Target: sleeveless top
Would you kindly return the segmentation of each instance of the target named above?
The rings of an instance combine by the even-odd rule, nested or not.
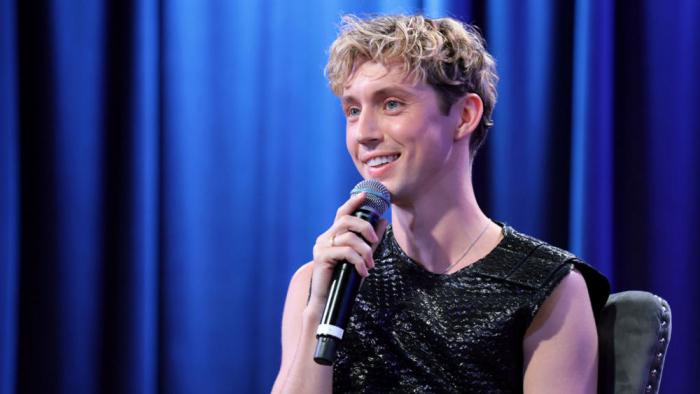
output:
[[[333,385],[335,393],[517,393],[522,392],[523,368],[523,341],[526,330],[546,298],[575,265],[586,280],[594,312],[598,311],[606,302],[609,292],[608,281],[604,276],[569,253],[516,231],[502,223],[504,238],[488,255],[450,275],[435,274],[426,270],[405,254],[396,241],[390,225],[375,253],[375,267],[362,284],[333,367]]]

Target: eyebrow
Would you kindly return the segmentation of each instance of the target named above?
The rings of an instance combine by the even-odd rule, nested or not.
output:
[[[417,94],[399,85],[390,85],[373,92],[371,96],[374,101],[377,97],[396,96],[404,96],[415,97]],[[346,96],[342,96],[340,100],[344,103],[349,102],[355,102],[359,101],[353,96],[350,95]]]

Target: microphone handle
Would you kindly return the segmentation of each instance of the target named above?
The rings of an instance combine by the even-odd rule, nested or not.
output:
[[[338,344],[342,338],[360,286],[362,282],[362,278],[353,265],[343,260],[335,266],[329,289],[328,299],[317,332],[317,345],[313,359],[320,365],[332,365],[335,360]],[[366,207],[362,207],[352,214],[369,222],[374,227],[381,216]]]

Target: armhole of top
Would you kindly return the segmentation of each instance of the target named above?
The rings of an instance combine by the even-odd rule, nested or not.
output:
[[[531,312],[530,319],[532,320],[545,301],[564,278],[574,269],[578,271],[585,281],[592,309],[595,317],[605,304],[610,293],[610,287],[607,278],[594,268],[577,258],[572,258],[565,261],[554,271],[550,277],[538,292],[537,298]]]
[[[529,320],[527,324],[528,328],[543,304],[565,277],[570,274],[574,267],[573,261],[568,260],[563,262],[558,268],[554,270],[543,286],[537,291],[536,299],[530,311]]]
[[[585,280],[594,314],[597,318],[598,313],[605,305],[610,294],[610,285],[608,279],[601,273],[593,267],[575,257],[571,262],[575,268],[579,271]]]

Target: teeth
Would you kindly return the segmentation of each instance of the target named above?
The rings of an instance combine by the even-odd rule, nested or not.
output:
[[[382,156],[373,158],[369,160],[366,164],[373,167],[382,165],[391,162],[395,161],[399,156],[397,153],[396,155]]]

